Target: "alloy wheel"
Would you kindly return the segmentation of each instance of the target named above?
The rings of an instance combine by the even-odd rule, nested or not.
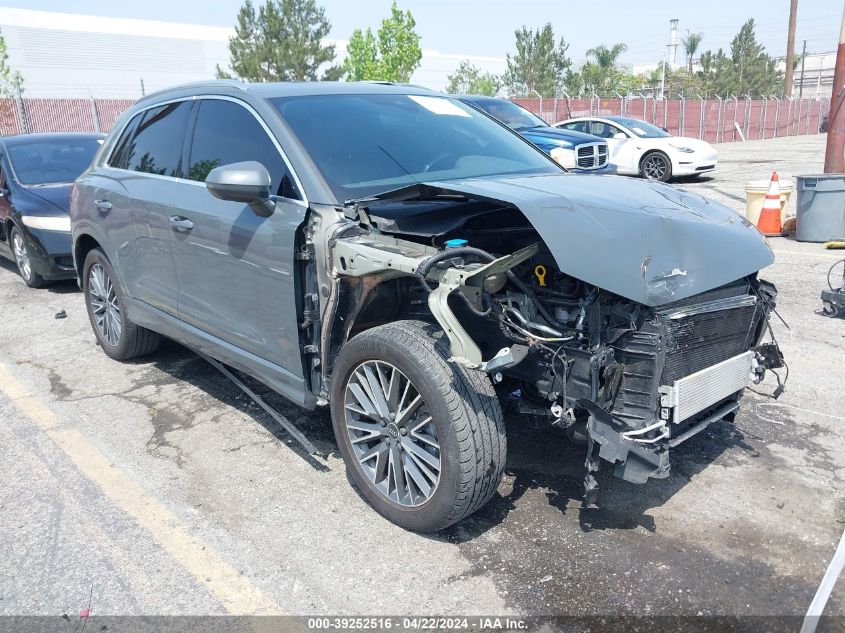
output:
[[[434,422],[422,397],[411,381],[398,368],[384,361],[369,360],[361,363],[352,371],[345,388],[345,423],[353,453],[363,471],[379,493],[391,501],[405,507],[420,506],[431,498],[438,486],[441,469],[441,451]]]
[[[31,264],[26,244],[22,236],[19,232],[15,231],[12,240],[12,244],[15,260],[21,275],[26,281],[30,281],[32,274]]]
[[[102,265],[98,263],[92,266],[89,272],[88,284],[89,290],[89,301],[97,328],[100,334],[110,345],[115,346],[119,343],[122,332],[122,317],[114,285],[108,273]]]
[[[653,154],[645,158],[643,165],[643,171],[646,178],[654,180],[660,180],[664,178],[667,172],[668,166],[666,159],[659,154]]]

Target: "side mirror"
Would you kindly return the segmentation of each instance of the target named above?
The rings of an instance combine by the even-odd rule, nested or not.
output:
[[[622,132],[616,132],[612,137],[613,139],[624,140],[628,138],[626,134]]]
[[[210,193],[219,199],[245,203],[249,205],[257,215],[264,217],[271,216],[275,208],[275,204],[270,198],[271,178],[266,168],[261,164],[255,161],[246,161],[224,165],[214,168],[205,179],[206,186]]]
[[[669,130],[665,127],[661,127],[660,129],[665,132],[668,133],[669,133]]]

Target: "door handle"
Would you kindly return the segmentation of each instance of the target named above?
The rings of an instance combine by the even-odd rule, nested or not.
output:
[[[187,231],[191,230],[194,226],[193,222],[189,219],[182,216],[171,216],[169,220],[174,230],[182,230]]]
[[[109,201],[104,199],[95,200],[94,204],[98,210],[104,213],[108,213],[112,209],[112,205]]]

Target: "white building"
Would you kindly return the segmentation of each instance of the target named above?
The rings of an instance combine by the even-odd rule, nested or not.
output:
[[[836,51],[818,54],[808,54],[804,60],[802,77],[802,65],[800,61],[793,72],[793,97],[813,98],[826,97],[831,98],[835,65]]]
[[[93,16],[0,7],[0,28],[7,43],[10,67],[23,75],[25,97],[62,97],[137,98],[146,93],[177,84],[214,78],[217,65],[227,69],[229,62],[228,41],[234,34],[233,28],[133,19]],[[463,59],[468,59],[482,70],[499,74],[505,70],[506,59],[442,53],[424,49],[421,64],[412,77],[412,82],[435,89],[445,89],[447,78]],[[338,62],[345,57],[346,41],[334,41]]]

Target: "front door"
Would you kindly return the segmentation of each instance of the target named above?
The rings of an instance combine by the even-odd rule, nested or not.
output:
[[[618,173],[635,173],[639,168],[633,165],[633,160],[634,142],[624,130],[608,122],[603,121],[591,120],[587,132],[604,139],[608,143],[609,160],[616,165]]]
[[[190,150],[188,177],[195,182],[188,199],[182,201],[183,227],[172,230],[173,250],[179,282],[179,314],[183,321],[229,343],[280,366],[298,377],[302,376],[297,319],[294,256],[296,234],[305,217],[306,208],[278,146],[253,110],[241,102],[218,97],[200,100]],[[248,205],[214,198],[202,183],[209,171],[217,166],[248,160],[258,161],[267,168],[273,180],[272,190],[278,194],[275,211],[270,217],[259,217]]]

